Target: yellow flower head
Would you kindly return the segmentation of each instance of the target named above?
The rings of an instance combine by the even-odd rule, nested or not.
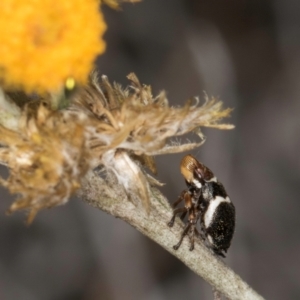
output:
[[[102,15],[99,10],[99,0],[63,0],[59,1],[53,0],[0,0],[0,83],[9,88],[21,88],[28,92],[37,92],[54,91],[60,89],[66,80],[71,77],[81,84],[85,82],[97,55],[103,53],[105,49],[105,43],[101,38],[106,28]]]

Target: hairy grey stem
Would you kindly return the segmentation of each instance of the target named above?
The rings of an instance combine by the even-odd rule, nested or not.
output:
[[[167,227],[167,223],[170,219],[172,215],[172,210],[168,202],[162,194],[155,188],[151,188],[151,206],[149,214],[134,205],[128,198],[121,186],[116,183],[109,183],[91,171],[85,178],[82,184],[82,188],[79,192],[79,196],[85,201],[91,205],[127,222],[142,233],[160,245],[183,262],[183,263],[209,283],[213,288],[232,300],[260,300],[265,299],[256,292],[207,248],[201,241],[195,241],[195,250],[189,251],[188,239],[184,239],[182,246],[177,251],[173,250],[173,246],[177,243],[183,228],[182,222],[177,221],[172,228]]]

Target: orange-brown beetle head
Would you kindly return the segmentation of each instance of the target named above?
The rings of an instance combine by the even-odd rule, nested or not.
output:
[[[191,155],[186,155],[182,160],[180,166],[181,172],[186,181],[196,187],[201,188],[202,185],[204,181],[216,181],[216,179],[213,174],[211,170],[201,163],[194,157]]]

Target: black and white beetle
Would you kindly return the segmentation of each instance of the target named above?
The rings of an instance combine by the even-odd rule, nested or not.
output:
[[[194,241],[195,235],[206,241],[215,254],[225,257],[224,252],[226,253],[230,245],[234,233],[235,223],[235,208],[227,194],[223,186],[217,179],[209,168],[208,168],[191,155],[187,155],[182,160],[180,166],[181,172],[187,184],[187,189],[182,192],[179,198],[173,205],[174,210],[172,218],[168,224],[171,228],[174,223],[176,215],[181,214],[180,218],[183,220],[188,213],[188,220],[178,243],[172,247],[177,250],[180,246],[185,236],[189,234],[190,240],[190,250],[194,250]],[[179,208],[174,208],[183,200],[186,206]],[[200,218],[200,232],[197,230],[196,225]]]

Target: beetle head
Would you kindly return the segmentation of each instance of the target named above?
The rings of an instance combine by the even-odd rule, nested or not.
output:
[[[180,166],[181,172],[186,181],[190,184],[198,188],[201,188],[205,181],[206,182],[213,181],[215,177],[211,170],[201,163],[194,157],[191,155],[186,155],[182,160]]]

